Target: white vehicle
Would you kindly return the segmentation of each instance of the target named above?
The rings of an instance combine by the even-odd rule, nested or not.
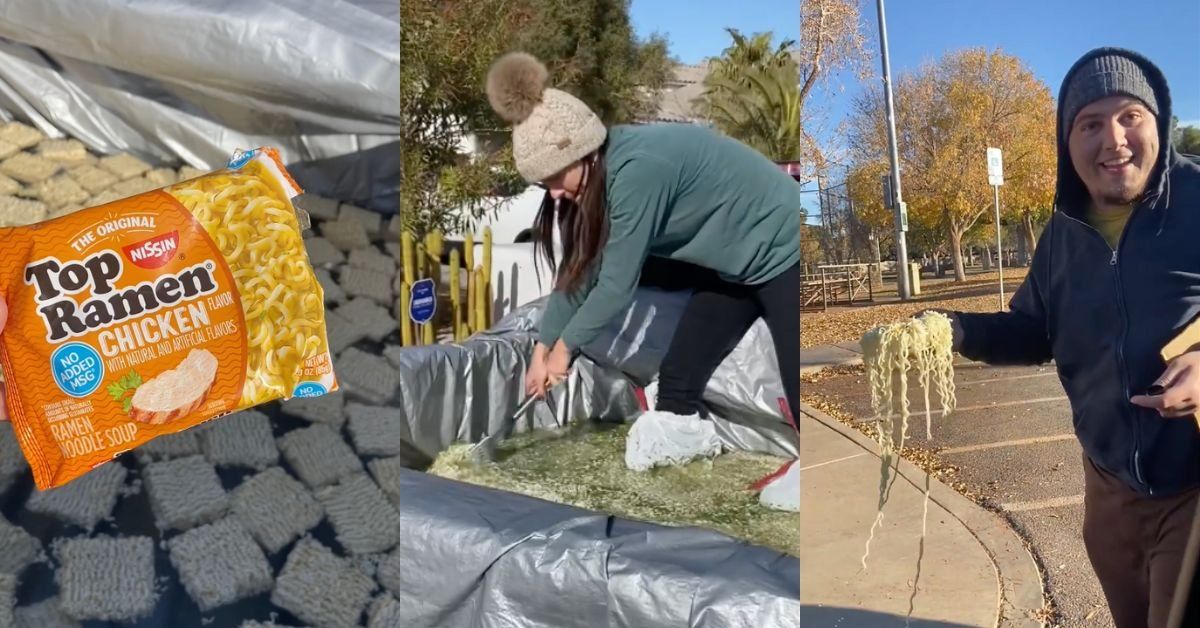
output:
[[[472,230],[473,238],[474,259],[478,265],[483,255],[482,234],[485,227],[490,227],[492,232],[492,273],[494,322],[516,308],[549,294],[552,290],[553,278],[543,258],[535,259],[534,228],[537,215],[546,194],[544,189],[531,185],[521,193],[502,202],[494,218],[489,217],[478,222]],[[446,258],[452,248],[462,248],[466,233],[446,234]],[[555,251],[560,250],[561,235],[556,227],[554,235]]]
[[[477,222],[472,231],[476,240],[480,239],[485,227],[491,227],[493,242],[508,244],[532,241],[533,229],[536,217],[546,192],[540,187],[531,185],[518,195],[501,201],[494,217],[486,217]],[[445,234],[447,241],[460,242],[464,241],[465,233]]]

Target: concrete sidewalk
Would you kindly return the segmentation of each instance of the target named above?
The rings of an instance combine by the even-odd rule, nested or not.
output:
[[[858,343],[853,342],[830,346],[823,346],[811,348],[802,348],[800,355],[801,374],[814,373],[830,367],[862,364],[862,350]]]
[[[801,598],[804,626],[852,626],[866,628],[904,625],[911,606],[911,627],[1031,627],[1044,625],[1036,613],[1043,605],[1043,586],[1037,567],[1022,541],[1001,517],[982,508],[936,480],[930,480],[926,536],[922,548],[921,539],[927,477],[923,471],[903,459],[884,510],[884,518],[871,543],[865,572],[861,561],[877,510],[881,463],[875,443],[856,430],[804,404],[800,421],[802,572]],[[801,350],[802,367],[809,372],[828,366],[854,363],[859,357],[852,347],[823,347],[818,350]]]

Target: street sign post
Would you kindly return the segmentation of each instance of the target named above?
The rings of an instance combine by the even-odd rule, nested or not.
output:
[[[999,273],[1000,297],[1000,311],[1005,310],[1003,271],[1003,258],[1000,214],[999,187],[1003,184],[1002,149],[988,147],[987,152],[987,163],[988,181],[994,191],[995,219],[997,245],[997,260]]]
[[[1002,150],[998,148],[987,148],[988,176],[989,185],[995,186],[999,186],[1003,184]]]

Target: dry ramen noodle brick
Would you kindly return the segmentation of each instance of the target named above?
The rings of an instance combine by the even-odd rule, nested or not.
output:
[[[231,493],[230,512],[266,551],[274,554],[318,525],[324,517],[324,511],[321,505],[306,488],[280,467],[272,467],[247,479]]]
[[[323,291],[309,263],[292,199],[301,192],[271,148],[239,154],[222,170],[25,227],[0,228],[0,290],[10,309],[9,323],[0,341],[0,367],[9,374],[6,396],[14,429],[40,491],[67,483],[120,454],[164,435],[175,434],[209,420],[275,400],[319,396],[338,390],[326,330]],[[142,167],[114,159],[107,166]]]
[[[201,454],[204,450],[195,429],[183,432],[163,435],[139,447],[137,453],[138,459],[147,465],[151,462],[186,457]]]
[[[47,211],[46,204],[39,201],[30,200],[9,196],[0,196],[0,227],[19,226],[34,224],[41,221],[46,217]]]
[[[72,204],[79,204],[85,202],[89,196],[88,192],[67,174],[61,174],[38,183],[33,187],[33,191],[37,198],[51,207],[57,208]]]
[[[0,195],[11,196],[15,195],[22,191],[23,187],[21,183],[4,174],[0,173]]]
[[[385,628],[403,625],[402,620],[402,606],[391,594],[385,594],[376,598],[371,605],[368,612],[368,628]]]
[[[158,596],[155,585],[154,540],[148,536],[139,536],[122,538],[107,536],[92,538],[72,537],[54,546],[60,568],[55,573],[60,593],[60,607],[65,614],[77,620],[100,620],[114,622],[127,622],[148,616],[153,612]]]
[[[208,172],[189,166],[184,165],[178,171],[178,177],[180,181],[188,180],[205,175]]]
[[[158,168],[145,173],[144,177],[153,187],[166,186],[177,182],[179,178],[176,172],[169,168]]]
[[[119,153],[119,154],[102,157],[99,161],[100,167],[111,172],[119,178],[124,180],[139,176],[151,169],[151,166],[132,155],[125,153]]]
[[[103,192],[116,195],[116,198],[124,198],[133,196],[156,189],[158,186],[143,177],[139,176],[117,182]]]
[[[118,182],[117,177],[108,171],[88,163],[83,163],[72,168],[67,172],[78,184],[90,193],[95,194],[99,193]]]
[[[53,139],[40,142],[37,146],[38,154],[53,161],[65,163],[80,163],[85,162],[89,159],[89,155],[84,144],[77,139]]]
[[[97,206],[107,204],[130,196],[133,194],[126,194],[116,190],[115,186],[104,190],[92,197],[88,201],[88,206]]]
[[[19,582],[16,576],[7,574],[0,574],[0,626],[11,626],[15,624],[15,614],[17,588]]]
[[[404,468],[403,461],[400,456],[385,458],[378,458],[368,463],[368,467],[377,484],[394,506],[399,507],[399,488],[401,469]]]
[[[57,595],[32,604],[16,608],[15,617],[17,628],[81,628],[81,624],[63,612]]]
[[[37,561],[42,552],[42,547],[37,538],[32,536],[21,527],[11,523],[0,515],[0,573],[19,576],[24,569]]]
[[[291,551],[276,579],[270,600],[274,605],[287,611],[306,624],[317,626],[360,626],[360,618],[369,603],[376,586],[373,580],[356,569],[349,560],[339,557],[317,540],[307,537],[297,542]]]
[[[13,121],[0,126],[0,141],[4,141],[14,146],[19,150],[22,150],[39,144],[45,137],[42,133],[33,127],[17,121]]]
[[[0,171],[14,179],[26,184],[34,184],[50,177],[57,173],[60,168],[59,164],[32,153],[20,152],[0,162]]]
[[[15,154],[21,150],[18,146],[1,138],[0,139],[0,160],[6,159]]]

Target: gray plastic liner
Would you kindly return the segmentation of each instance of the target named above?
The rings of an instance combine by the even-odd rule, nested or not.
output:
[[[399,4],[382,0],[247,0],[240,2],[203,0],[8,0],[0,3],[0,111],[0,117],[28,122],[52,137],[75,137],[99,153],[129,152],[154,164],[184,163],[203,170],[220,168],[236,149],[268,145],[277,147],[292,174],[311,192],[391,213],[396,211],[399,182]]]
[[[400,478],[402,540],[397,550],[401,566],[397,598],[409,628],[566,628],[603,626],[629,628],[788,628],[800,625],[799,559],[769,549],[740,542],[722,534],[697,528],[675,528],[617,518],[529,497],[404,470]]]
[[[475,335],[461,343],[412,347],[390,354],[401,374],[401,408],[404,442],[431,460],[457,441],[473,442],[502,428],[524,397],[523,382],[545,303],[544,298],[519,307],[487,331]],[[583,419],[622,421],[634,418],[640,411],[636,390],[656,378],[658,369],[690,293],[639,287],[631,304],[601,336],[583,350],[567,383],[516,423],[515,432],[552,427]],[[769,330],[760,318],[713,375],[704,394],[719,436],[728,448],[792,457],[797,456],[797,434],[781,411],[779,401],[784,395]]]

